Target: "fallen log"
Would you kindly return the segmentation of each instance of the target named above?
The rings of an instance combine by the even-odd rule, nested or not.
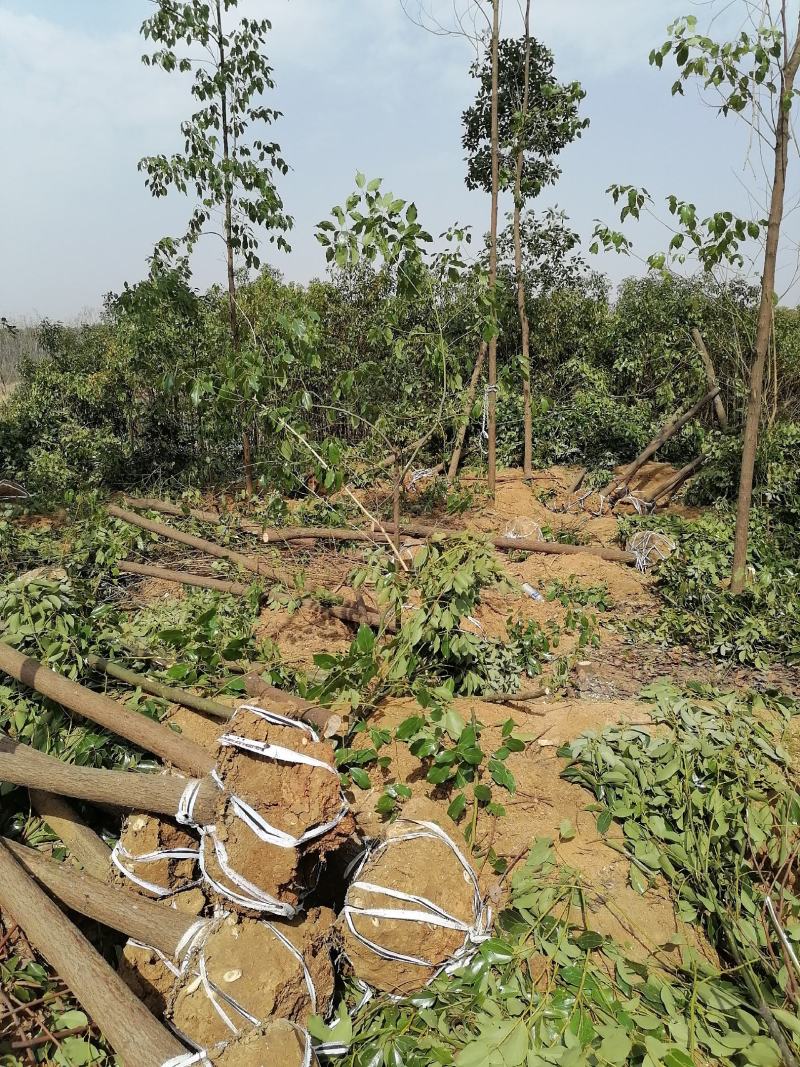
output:
[[[0,641],[0,670],[16,680],[79,715],[103,727],[195,776],[202,777],[214,768],[214,759],[205,749],[188,738],[180,736],[165,726],[143,715],[129,710],[120,704],[54,672],[32,657],[28,657]]]
[[[657,503],[663,499],[663,506],[666,506],[685,483],[691,477],[703,466],[706,460],[706,456],[699,456],[679,470],[669,482],[661,487],[652,497],[652,502]]]
[[[168,701],[194,710],[221,720],[229,720],[234,713],[234,709],[211,699],[202,697],[182,689],[170,686],[102,657],[88,654],[86,661],[93,670],[103,673]]]
[[[181,543],[218,558],[225,559],[254,574],[274,580],[280,580],[275,571],[260,560],[253,560],[240,553],[203,538],[197,537],[170,526],[147,519],[134,512],[125,510],[110,504],[106,510],[111,516],[165,538]]]
[[[675,417],[663,427],[639,455],[617,478],[612,481],[604,494],[612,501],[625,492],[631,479],[638,471],[655,453],[662,446],[673,437],[711,401],[719,394],[719,386],[716,386],[687,411]]]
[[[583,468],[578,474],[570,485],[567,491],[567,495],[571,495],[577,492],[581,487],[586,477],[588,472],[586,468]]]
[[[139,576],[153,577],[159,579],[189,586],[210,589],[221,592],[244,596],[250,591],[250,586],[240,583],[218,579],[160,567],[140,564],[130,560],[124,560],[117,564],[118,570],[123,573]]]
[[[195,917],[178,911],[168,905],[151,900],[144,896],[109,884],[99,876],[81,872],[43,856],[37,851],[3,837],[0,842],[10,851],[21,866],[64,905],[81,915],[92,919],[162,952],[169,957],[175,957],[182,940],[196,921]]]
[[[47,825],[68,848],[71,858],[75,861],[89,874],[102,879],[106,877],[111,861],[111,850],[97,833],[85,824],[76,811],[63,798],[52,793],[30,788],[29,793],[32,806]]]
[[[139,1067],[161,1067],[172,1058],[185,1055],[185,1048],[140,1002],[120,977],[20,865],[8,849],[0,842],[0,906],[17,923],[33,946],[48,962],[71,990],[124,1062]]]
[[[476,699],[486,702],[504,704],[526,702],[541,698],[550,695],[550,689],[545,687],[534,690],[522,690],[513,693],[509,692],[492,692],[480,694],[475,694]]]
[[[193,518],[201,522],[217,525],[229,522],[236,528],[248,533],[260,535],[263,528],[262,524],[245,519],[232,512],[229,517],[224,513],[182,506],[157,498],[143,498],[126,495],[121,498],[126,506],[136,509],[152,511],[180,518]]]
[[[330,738],[338,733],[342,724],[341,716],[292,694],[288,694],[267,682],[256,673],[250,673],[245,676],[245,686],[247,694],[257,699],[263,699],[277,705],[287,716],[299,719],[311,726],[321,737]]]
[[[692,335],[693,341],[703,363],[708,385],[710,390],[718,389],[718,381],[713,363],[703,340],[702,336],[697,328],[692,328]],[[713,401],[716,417],[721,429],[726,432],[728,428],[728,419],[725,406],[718,392]]]
[[[188,781],[182,777],[127,771],[116,771],[70,765],[0,734],[0,781],[80,799],[91,802],[141,810],[164,815],[174,818]],[[204,825],[214,823],[219,795],[219,789],[210,777],[203,777],[194,806],[195,819]]]

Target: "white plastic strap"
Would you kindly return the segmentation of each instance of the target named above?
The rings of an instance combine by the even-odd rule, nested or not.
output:
[[[191,825],[194,821],[193,815],[195,803],[202,784],[201,780],[195,779],[189,779],[179,800],[178,807],[176,813],[176,821],[182,825]]]
[[[158,851],[136,855],[129,853],[119,840],[112,851],[111,858],[112,862],[125,877],[139,887],[159,897],[169,896],[175,892],[175,888],[168,886],[160,886],[139,877],[122,862],[121,856],[130,863],[148,863],[173,860],[186,860],[190,859],[196,861],[200,858],[199,850],[186,848]],[[185,888],[191,888],[199,884],[202,879],[196,879],[186,884]]]
[[[287,918],[294,918],[298,913],[298,909],[293,905],[279,901],[245,878],[230,866],[227,851],[224,844],[216,835],[215,826],[201,828],[200,868],[204,878],[220,895],[245,908],[258,911],[264,911]],[[210,838],[213,846],[216,860],[226,876],[241,893],[218,881],[209,873],[205,853]]]

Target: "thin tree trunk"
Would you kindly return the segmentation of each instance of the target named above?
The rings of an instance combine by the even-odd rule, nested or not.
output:
[[[531,371],[529,341],[529,324],[527,315],[525,282],[522,266],[521,231],[522,188],[525,141],[525,125],[528,117],[531,44],[530,31],[530,0],[527,0],[525,14],[525,44],[522,107],[516,161],[513,225],[515,265],[517,280],[517,299],[521,333],[521,345],[523,384],[524,440],[523,473],[526,479],[532,478],[532,421],[531,398]]]
[[[697,328],[692,328],[692,336],[694,343],[703,363],[709,388],[713,390],[719,386],[713,362],[703,340],[702,336]],[[728,418],[724,404],[719,393],[713,400],[716,417],[721,429],[726,432],[728,428]]]
[[[454,480],[458,470],[462,454],[471,412],[487,351],[487,344],[482,341],[475,363],[465,399],[461,422],[459,426],[452,455],[449,464],[447,477],[450,482]]]
[[[222,580],[171,569],[139,564],[133,561],[126,561],[118,563],[118,570],[122,573],[140,576],[154,577],[161,580],[193,587],[205,588],[235,595],[244,596],[248,594],[251,587],[246,584]]]
[[[491,219],[489,261],[489,284],[492,297],[496,302],[498,217],[499,197],[499,127],[498,104],[499,82],[499,30],[500,0],[493,0],[493,20],[491,50],[492,58],[491,139]],[[488,473],[488,488],[494,498],[496,481],[496,416],[497,360],[496,308],[493,335],[489,343],[488,384],[487,391]]]
[[[238,359],[240,345],[239,328],[236,301],[235,265],[232,226],[232,195],[228,175],[224,177],[225,187],[224,231],[226,248],[229,328],[234,360]],[[216,0],[215,5],[218,36],[220,77],[221,85],[220,100],[223,158],[226,163],[230,160],[230,136],[227,91],[225,87],[225,64],[226,60],[222,19],[221,0]],[[252,497],[254,491],[251,441],[249,427],[245,427],[242,434],[242,445],[246,493]]]
[[[147,675],[132,670],[116,662],[90,654],[87,658],[87,663],[91,668],[165,700],[224,721],[230,720],[234,713],[234,709],[217,701],[202,697],[187,690],[170,686]]]
[[[0,843],[0,906],[22,929],[31,943],[44,957],[75,995],[82,1006],[100,1028],[122,1060],[133,1067],[159,1067],[170,1059],[185,1054],[185,1048],[140,1002],[120,977],[20,865],[4,845]]]
[[[99,835],[94,832],[80,817],[76,811],[62,798],[51,793],[29,788],[29,795],[32,806],[49,827],[67,847],[71,858],[79,864],[88,874],[100,879],[105,879],[110,868],[111,851]]]
[[[743,444],[738,497],[731,584],[732,593],[741,593],[745,587],[747,554],[754,471],[760,424],[765,366],[771,337],[776,265],[784,206],[788,153],[791,136],[791,117],[794,83],[800,61],[800,19],[799,15],[797,34],[791,53],[787,58],[782,74],[781,92],[777,103],[778,113],[775,141],[774,173],[768,222],[760,300]]]

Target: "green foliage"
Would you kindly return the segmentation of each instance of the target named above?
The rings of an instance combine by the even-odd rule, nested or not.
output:
[[[683,693],[669,683],[657,683],[644,692],[654,723],[665,727],[654,734],[626,726],[608,728],[600,735],[588,734],[566,746],[563,754],[572,759],[564,777],[590,789],[602,804],[597,826],[607,828],[612,818],[623,824],[623,850],[631,861],[631,884],[641,893],[662,872],[674,888],[680,916],[687,922],[702,920],[716,946],[741,972],[741,979],[751,991],[759,986],[773,1006],[782,1008],[791,979],[774,928],[762,920],[768,895],[774,893],[783,926],[795,952],[800,948],[800,900],[794,892],[800,801],[781,739],[788,717],[798,710],[789,698],[719,694],[697,685]]]
[[[677,550],[658,568],[657,589],[665,605],[657,619],[633,625],[636,632],[666,641],[684,642],[713,655],[764,669],[775,657],[790,663],[800,662],[800,587],[793,528],[773,526],[769,511],[758,509],[753,512],[748,560],[752,570],[745,592],[735,595],[730,592],[729,579],[733,548],[734,516],[726,510],[712,511],[691,521],[669,516],[653,520],[638,520],[630,526],[656,528],[668,533],[677,543]]]
[[[360,1000],[359,990],[351,989],[332,1029],[312,1018],[310,1031],[317,1039],[341,1041],[349,1049],[340,1061],[345,1067],[401,1064],[405,1067],[542,1067],[546,1065],[629,1064],[633,1067],[689,1067],[701,1058],[733,1067],[778,1067],[779,1053],[742,989],[687,946],[681,947],[681,963],[676,966],[631,960],[614,941],[593,931],[585,922],[589,911],[578,873],[557,865],[550,840],[536,840],[527,858],[511,877],[511,908],[502,914],[493,937],[481,945],[471,963],[451,976],[442,976],[411,999],[396,1001],[380,995],[349,1015],[346,1006]]]
[[[523,93],[526,43],[524,39],[501,39],[498,43],[499,81],[498,104],[500,185],[503,190],[514,187],[517,153],[522,149],[521,203],[536,197],[543,187],[555,183],[561,172],[554,158],[588,126],[589,120],[578,116],[579,105],[586,95],[578,82],[562,84],[555,78],[553,53],[535,38],[530,38],[528,107],[526,115],[523,110]],[[463,146],[467,154],[467,186],[471,189],[491,190],[491,155],[492,54],[489,46],[470,69],[479,84],[475,101],[463,114]]]
[[[241,19],[232,29],[225,26],[225,15],[238,5],[238,0],[215,0],[211,4],[196,0],[175,5],[169,0],[158,0],[156,13],[143,23],[141,32],[157,49],[142,59],[145,64],[193,75],[191,94],[200,106],[180,127],[186,144],[183,153],[145,157],[138,166],[147,174],[146,184],[155,197],[165,196],[171,187],[184,194],[194,190],[198,201],[182,241],[190,253],[212,219],[224,211],[225,240],[230,249],[242,258],[248,268],[260,266],[256,227],[278,232],[274,238],[279,247],[289,248],[283,234],[291,225],[274,183],[274,171],[288,172],[278,145],[253,132],[271,126],[280,113],[261,102],[265,91],[274,88],[273,70],[264,52],[270,23],[267,19]],[[171,261],[180,242],[165,237],[156,248],[156,259]]]

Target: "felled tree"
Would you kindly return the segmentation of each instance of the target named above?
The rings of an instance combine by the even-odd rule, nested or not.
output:
[[[528,2],[525,14],[525,30],[521,39],[500,39],[498,50],[498,166],[500,191],[512,189],[514,197],[513,226],[517,300],[521,328],[524,420],[524,474],[531,476],[532,424],[530,373],[529,329],[526,309],[526,290],[522,259],[522,215],[525,205],[559,177],[561,172],[555,160],[559,152],[576,138],[589,122],[579,117],[579,105],[585,94],[578,82],[562,84],[553,76],[554,58],[550,50],[530,35]],[[492,145],[491,101],[492,97],[492,64],[490,50],[472,66],[472,75],[480,81],[475,101],[463,114],[464,131],[462,141],[467,154],[467,187],[491,191]]]
[[[234,361],[238,361],[242,343],[237,303],[236,258],[248,269],[259,269],[259,231],[266,230],[279,248],[290,248],[283,234],[293,225],[275,185],[275,172],[286,173],[287,167],[278,144],[264,138],[263,134],[281,114],[263,103],[264,92],[274,88],[273,70],[264,51],[270,21],[244,18],[232,27],[225,26],[227,13],[238,6],[238,0],[175,2],[171,0],[156,0],[157,12],[142,24],[142,35],[157,46],[154,53],[142,57],[145,64],[194,75],[190,93],[201,106],[180,126],[184,141],[183,153],[144,157],[138,167],[145,172],[147,186],[155,197],[163,197],[172,189],[198,198],[184,235],[177,239],[167,236],[156,245],[155,260],[170,261],[182,247],[190,254],[203,234],[214,234],[224,241],[226,252],[229,337]],[[247,492],[253,492],[252,460],[249,429],[243,431],[243,454]]]

